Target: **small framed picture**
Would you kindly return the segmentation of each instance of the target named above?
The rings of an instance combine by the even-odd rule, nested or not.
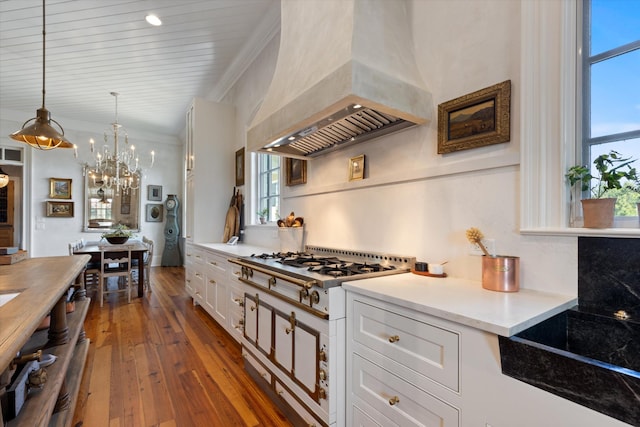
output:
[[[510,141],[510,104],[511,82],[508,80],[503,82],[443,103],[438,106],[438,154],[442,154],[479,147],[506,142]]]
[[[74,217],[74,202],[68,202],[46,201],[46,217]]]
[[[160,185],[148,185],[148,200],[151,201],[162,201],[162,186]]]
[[[235,185],[240,186],[244,185],[244,175],[245,153],[245,149],[244,147],[236,151],[235,156]]]
[[[56,199],[72,199],[72,179],[60,178],[50,178],[50,192],[49,197]]]
[[[146,204],[146,222],[163,222],[163,204]]]
[[[286,158],[285,164],[286,172],[286,186],[293,186],[303,184],[305,184],[307,180],[307,161],[305,160],[293,158]]]
[[[349,181],[360,180],[364,179],[365,159],[365,155],[361,155],[354,157],[349,160]]]

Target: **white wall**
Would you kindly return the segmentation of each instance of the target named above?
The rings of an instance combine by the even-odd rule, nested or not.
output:
[[[521,256],[522,287],[575,295],[577,291],[577,246],[575,237],[545,237],[523,236],[519,234],[520,78],[520,3],[516,1],[486,0],[431,0],[427,2],[415,0],[410,4],[417,65],[427,88],[432,92],[435,112],[438,104],[505,80],[511,80],[511,142],[442,155],[437,155],[437,116],[428,124],[341,150],[309,161],[306,185],[283,189],[282,213],[292,211],[305,218],[307,244],[413,255],[424,261],[448,260],[447,273],[480,281],[481,259],[468,254],[465,230],[473,226],[480,228],[486,237],[496,239],[497,253]],[[256,89],[266,88],[275,67],[275,55],[262,54],[228,95],[238,107],[239,123],[249,123],[248,114],[257,103]],[[247,227],[247,242],[278,248],[276,233],[263,226]],[[348,183],[348,159],[360,153],[366,156],[366,180]],[[265,51],[276,52],[279,41],[277,36]],[[252,210],[248,208],[247,222],[253,219]]]
[[[31,150],[32,160],[30,181],[32,190],[30,203],[31,211],[30,224],[31,228],[30,255],[36,257],[62,255],[68,254],[68,242],[81,238],[88,240],[99,240],[100,233],[82,233],[84,216],[83,203],[84,180],[80,160],[90,158],[88,139],[93,137],[97,146],[102,146],[103,134],[110,124],[80,122],[69,118],[55,117],[64,126],[66,138],[79,146],[79,159],[74,159],[73,150],[59,150],[43,151],[26,147],[25,150]],[[182,143],[175,137],[154,134],[130,128],[123,124],[129,136],[130,144],[134,144],[142,162],[145,155],[154,150],[156,154],[154,167],[147,170],[142,179],[141,198],[140,196],[141,228],[138,237],[147,236],[157,242],[153,264],[160,264],[164,239],[163,235],[164,223],[145,223],[145,204],[150,203],[160,203],[147,201],[147,185],[163,185],[163,202],[167,194],[177,194],[182,200]],[[46,200],[49,200],[49,180],[52,177],[72,179],[72,200],[74,204],[74,218],[54,218],[46,217]],[[20,128],[23,121],[30,117],[28,113],[3,110],[0,125],[0,141],[4,144],[12,144],[11,140],[6,136]]]

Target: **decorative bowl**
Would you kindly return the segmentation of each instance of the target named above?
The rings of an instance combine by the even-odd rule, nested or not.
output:
[[[105,237],[105,238],[109,243],[114,244],[123,244],[127,242],[129,238],[130,237],[124,236],[112,236],[108,237]]]

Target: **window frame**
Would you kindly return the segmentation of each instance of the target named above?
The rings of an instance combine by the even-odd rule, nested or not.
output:
[[[265,207],[263,201],[267,200],[266,207],[270,206],[269,200],[273,199],[277,200],[276,205],[278,209],[281,207],[282,179],[282,163],[283,158],[281,157],[265,153],[256,153],[255,157],[256,165],[256,175],[255,186],[256,190],[255,205],[256,216],[259,211]],[[268,175],[274,174],[272,173],[277,172],[278,181],[277,186],[278,193],[274,195],[270,194],[264,195],[262,191],[261,181],[264,175]],[[262,156],[266,156],[268,158],[279,158],[279,167],[268,167],[268,169],[264,171],[262,169]],[[270,209],[266,219],[267,223],[276,221],[278,218],[271,218],[278,214]],[[266,185],[267,192],[273,185]],[[254,216],[253,224],[258,224]],[[271,163],[269,160],[267,163]]]
[[[640,228],[636,228],[592,229],[571,226],[570,221],[571,204],[576,203],[576,197],[572,197],[564,175],[569,166],[576,164],[581,155],[580,135],[582,123],[577,92],[582,83],[577,67],[582,59],[581,26],[581,0],[568,0],[560,2],[541,2],[531,1],[521,2],[520,141],[520,176],[520,233],[524,235],[640,237]]]

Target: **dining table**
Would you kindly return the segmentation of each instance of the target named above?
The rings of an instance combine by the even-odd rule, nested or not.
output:
[[[138,297],[143,297],[144,291],[144,255],[148,250],[147,246],[142,241],[135,239],[130,239],[122,244],[111,244],[104,240],[98,241],[87,241],[83,247],[74,250],[74,254],[87,254],[91,256],[90,263],[101,263],[101,252],[122,250],[124,248],[130,248],[132,258],[137,260],[138,278]]]

